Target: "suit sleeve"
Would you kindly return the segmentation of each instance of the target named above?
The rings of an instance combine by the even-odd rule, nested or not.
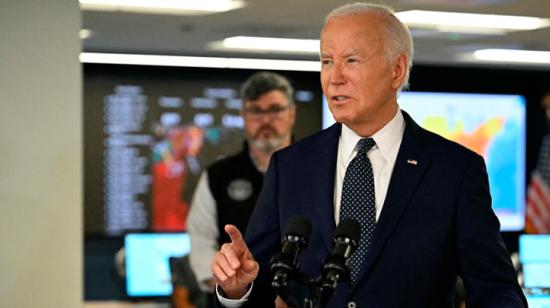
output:
[[[476,156],[469,165],[462,181],[458,198],[457,219],[457,242],[458,264],[459,273],[463,278],[465,286],[466,307],[493,307],[498,308],[515,307],[528,307],[522,291],[517,282],[517,275],[513,267],[506,249],[500,235],[500,224],[491,207],[491,198],[489,190],[488,178],[484,162],[480,156]]]

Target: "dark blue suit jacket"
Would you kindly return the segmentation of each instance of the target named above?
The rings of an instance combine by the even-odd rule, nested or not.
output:
[[[360,308],[399,307],[440,308],[453,306],[453,294],[457,273],[464,278],[467,307],[527,307],[526,300],[517,282],[516,275],[499,233],[499,223],[492,210],[487,175],[482,157],[467,149],[419,127],[404,111],[406,127],[383,208],[358,282],[354,287],[347,283],[340,284],[327,307],[345,307],[352,301]],[[300,257],[301,270],[312,277],[318,277],[325,256],[332,250],[332,239],[335,228],[333,196],[336,163],[341,124],[336,124],[273,155],[264,182],[264,186],[246,233],[246,240],[261,268],[260,275],[254,285],[252,295],[246,305],[250,307],[267,307],[272,306],[274,295],[270,288],[269,259],[280,250],[280,235],[290,217],[305,216],[311,220],[313,228],[309,244]],[[296,287],[295,292],[299,297],[307,294],[306,290]],[[417,165],[407,163],[408,159],[417,160]]]

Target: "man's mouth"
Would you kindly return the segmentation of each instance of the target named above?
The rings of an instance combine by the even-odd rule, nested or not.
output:
[[[266,137],[270,137],[276,135],[276,131],[273,128],[269,127],[264,127],[257,131],[256,135],[255,133],[255,138]]]
[[[332,101],[339,102],[346,101],[344,100],[349,99],[349,97],[344,95],[334,95],[336,96],[332,96]]]

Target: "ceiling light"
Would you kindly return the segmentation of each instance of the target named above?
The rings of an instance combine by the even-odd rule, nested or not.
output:
[[[93,35],[93,31],[88,29],[81,29],[79,32],[79,38],[83,40],[89,38]]]
[[[116,11],[136,13],[162,14],[179,15],[197,15],[228,11],[240,8],[244,6],[244,1],[238,0],[152,0],[79,0],[81,9],[85,10]]]
[[[396,14],[399,19],[410,27],[435,29],[444,32],[465,32],[469,33],[478,32],[490,34],[503,34],[510,31],[531,30],[542,28],[550,25],[550,20],[541,18],[533,17],[500,15],[488,14],[478,14],[432,11],[414,10],[400,12]]]
[[[515,49],[481,49],[474,52],[473,55],[475,59],[489,61],[505,62],[526,63],[550,64],[550,51],[517,50]]]
[[[232,49],[245,50],[258,51],[304,53],[314,53],[318,54],[320,49],[320,44],[319,40],[311,39],[300,39],[278,38],[262,37],[240,36],[236,36],[227,38],[220,42],[215,42],[210,44],[210,48],[215,49]]]
[[[115,64],[134,65],[170,66],[181,67],[199,67],[222,68],[251,69],[274,70],[307,71],[320,71],[320,61],[284,60],[261,59],[239,58],[203,57],[172,56],[164,55],[115,54],[107,53],[92,53],[82,52],[79,57],[81,63],[87,63]]]

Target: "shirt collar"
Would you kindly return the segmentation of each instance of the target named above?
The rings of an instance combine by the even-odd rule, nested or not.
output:
[[[370,137],[374,139],[377,145],[373,148],[378,148],[386,161],[389,161],[395,158],[402,139],[405,126],[404,118],[399,107],[398,106],[396,114],[386,125]],[[342,134],[341,132],[342,143],[341,143],[344,156],[343,157],[347,159],[351,158],[358,141],[363,137],[358,135],[352,130],[345,125],[342,125]]]

